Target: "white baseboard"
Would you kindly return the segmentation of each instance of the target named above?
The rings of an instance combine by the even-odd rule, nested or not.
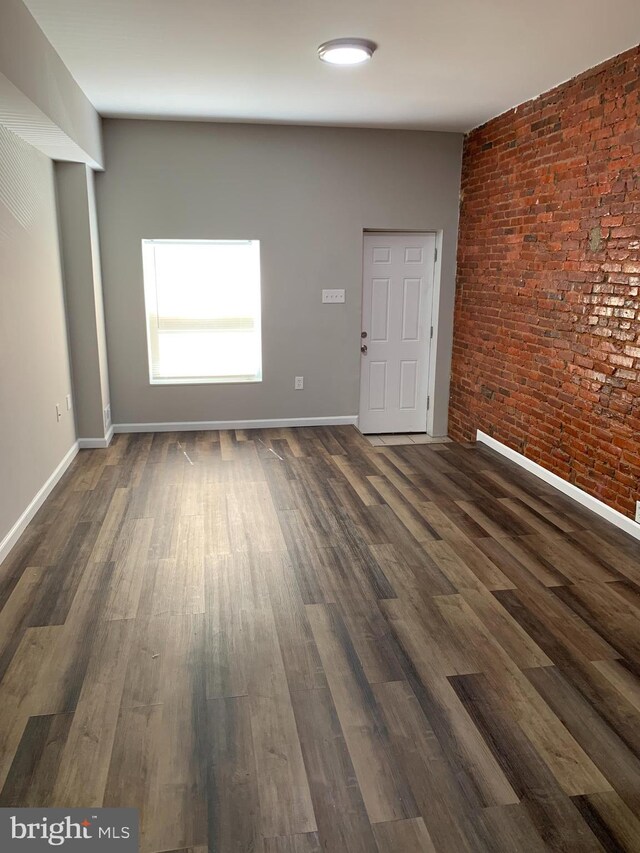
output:
[[[110,444],[114,434],[114,427],[112,424],[104,437],[100,438],[78,438],[78,444],[80,449],[84,449],[107,448]]]
[[[640,525],[634,521],[578,487],[572,484],[521,454],[505,445],[482,431],[477,430],[476,440],[486,445],[541,479],[582,505],[619,528],[636,539],[640,539]]]
[[[63,475],[77,454],[79,449],[78,442],[75,442],[50,476],[9,531],[0,542],[0,564],[4,560],[37,512]]]
[[[341,425],[357,425],[358,415],[339,416],[275,419],[224,421],[172,422],[121,424],[115,424],[113,428],[116,433],[194,431],[244,429],[260,429],[294,427],[303,427]]]

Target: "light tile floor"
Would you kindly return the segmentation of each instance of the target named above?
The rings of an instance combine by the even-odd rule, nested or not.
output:
[[[446,443],[452,441],[447,437],[434,437],[430,436],[426,434],[396,434],[374,435],[366,435],[365,438],[374,446],[387,446],[398,445],[421,444],[437,444]]]

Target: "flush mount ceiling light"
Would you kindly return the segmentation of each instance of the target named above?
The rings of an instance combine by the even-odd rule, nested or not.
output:
[[[324,62],[336,65],[356,65],[370,60],[377,47],[375,43],[369,40],[360,38],[341,38],[328,41],[320,45],[318,49],[318,56]]]

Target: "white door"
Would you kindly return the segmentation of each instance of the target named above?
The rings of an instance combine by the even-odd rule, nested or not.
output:
[[[427,399],[432,300],[435,256],[435,234],[370,233],[364,235],[362,337],[361,342],[361,371],[359,427],[363,433],[426,432]]]

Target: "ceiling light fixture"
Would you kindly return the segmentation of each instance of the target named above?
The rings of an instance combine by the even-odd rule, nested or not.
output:
[[[328,41],[320,45],[318,49],[318,56],[324,62],[336,65],[355,65],[370,60],[377,47],[375,43],[369,40],[360,38],[341,38]]]

